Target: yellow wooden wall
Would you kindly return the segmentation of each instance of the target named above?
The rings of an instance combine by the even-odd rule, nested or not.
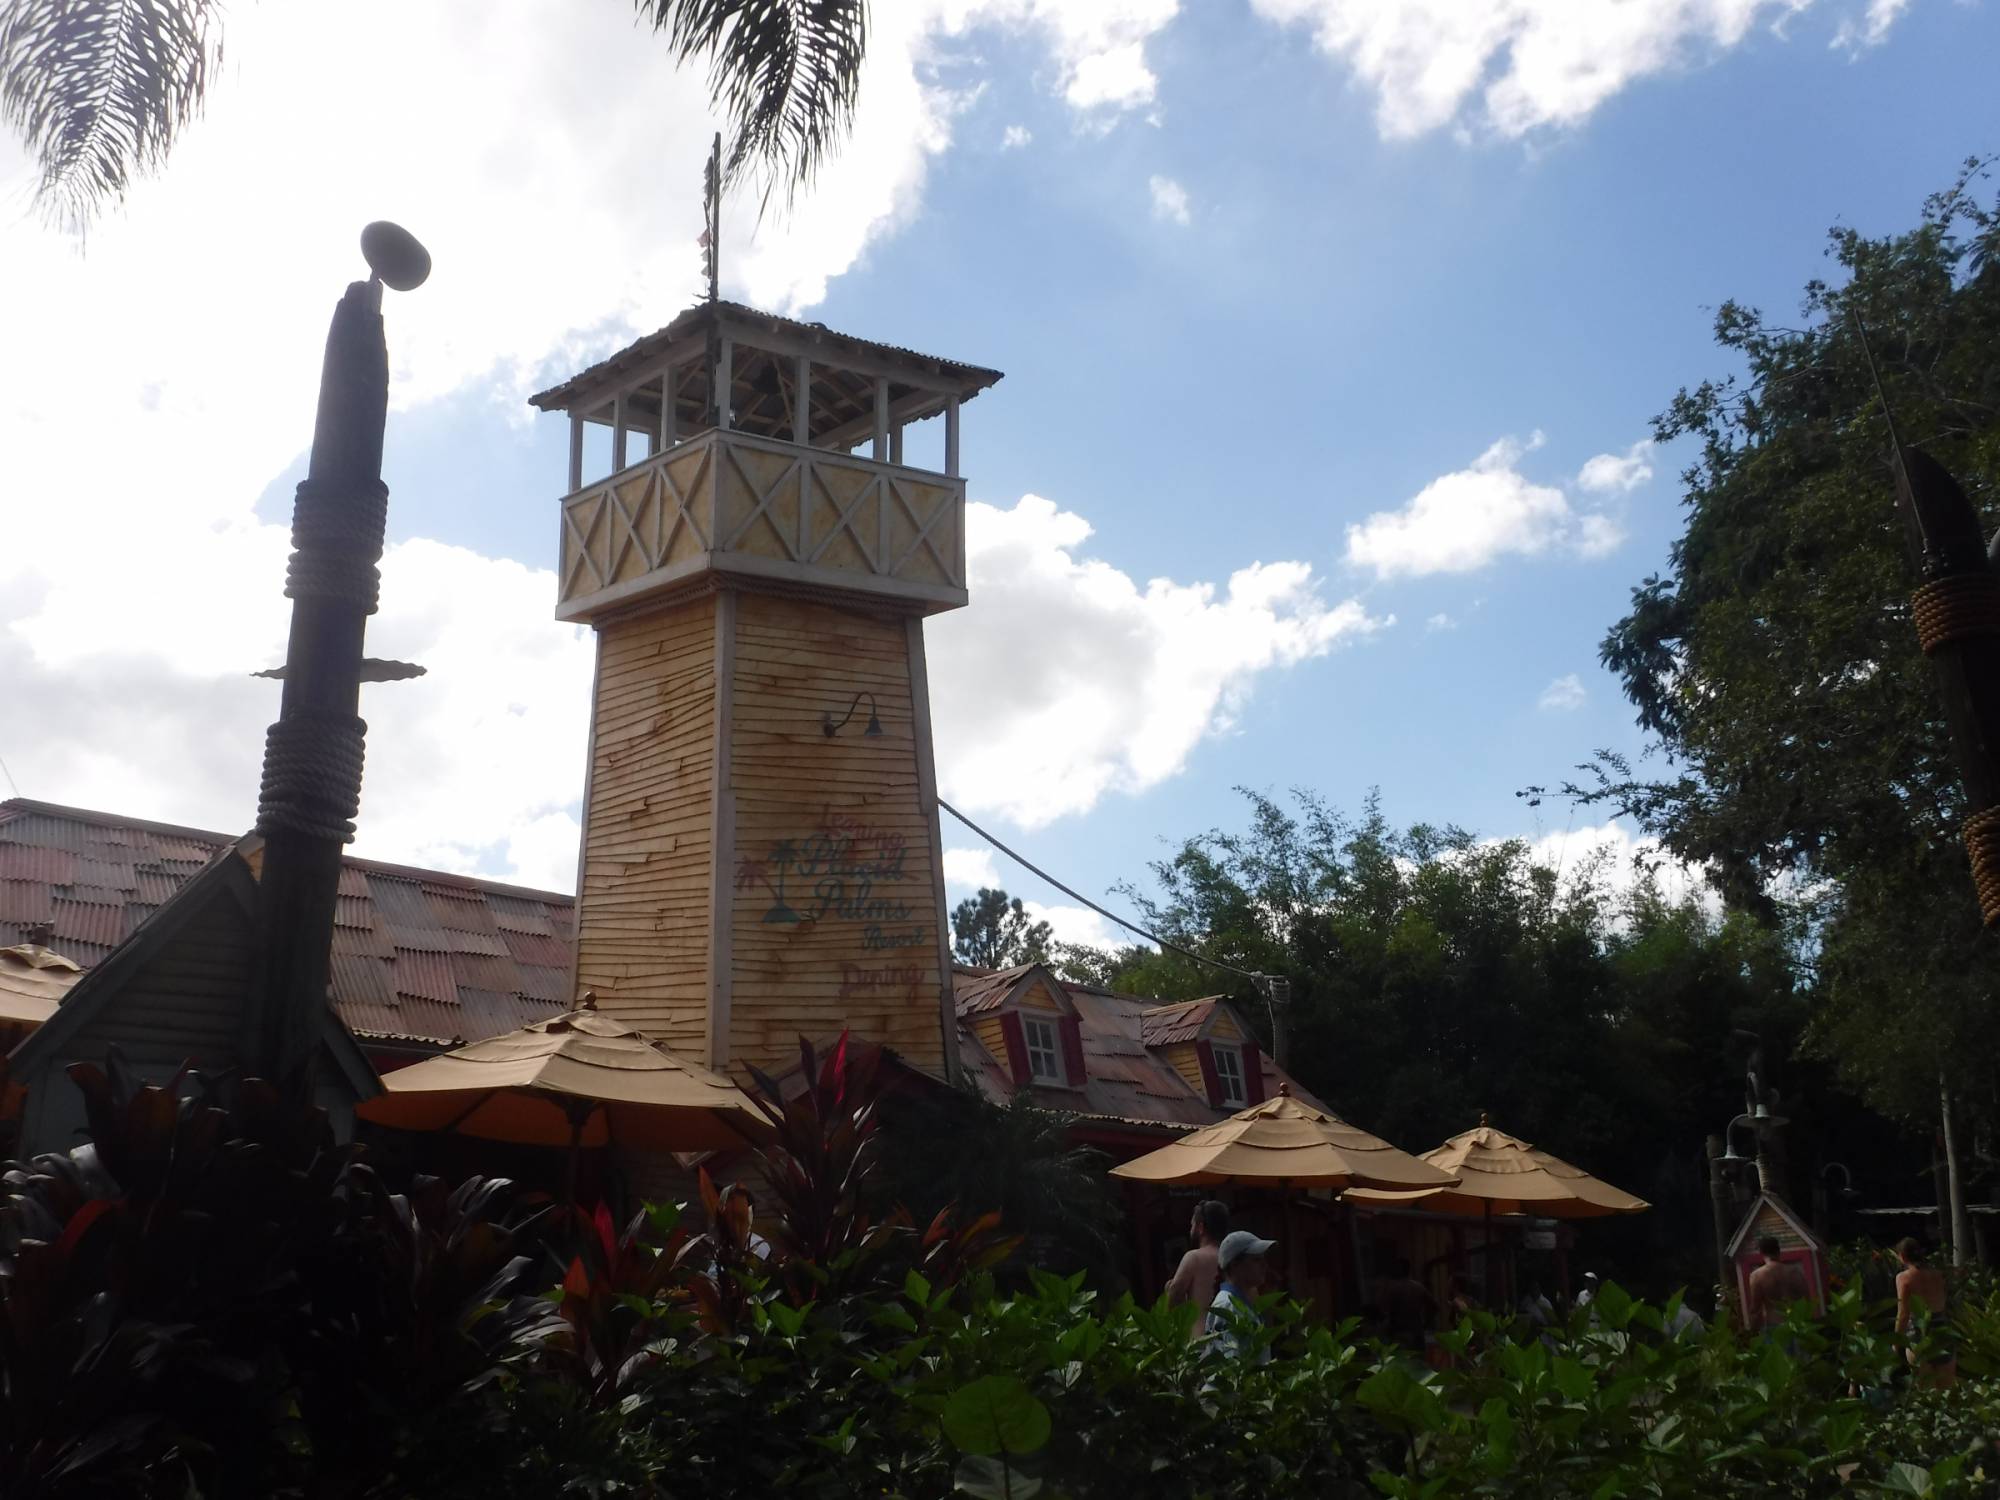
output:
[[[1243,1032],[1236,1022],[1231,1012],[1224,1008],[1218,1007],[1212,1014],[1209,1030],[1211,1040],[1228,1043],[1240,1043],[1243,1038]]]
[[[717,602],[712,595],[603,625],[599,630],[597,680],[578,930],[577,986],[595,992],[600,1008],[677,1050],[699,1058],[707,1053]]]
[[[1021,994],[1018,1005],[1021,1010],[1064,1015],[1068,1013],[1064,1005],[1051,990],[1046,981],[1038,979]]]
[[[1205,1101],[1208,1097],[1195,1044],[1191,1042],[1171,1045],[1163,1049],[1168,1059],[1190,1088]]]
[[[987,1013],[973,1017],[968,1028],[1005,1070],[1010,1066],[1002,1019],[1000,1013]]]
[[[797,1037],[828,1038],[846,1028],[891,1047],[918,1067],[944,1071],[938,938],[944,915],[935,892],[930,822],[922,806],[908,630],[904,620],[747,591],[736,597],[730,733],[733,820],[731,855],[730,1058],[769,1066],[795,1059]],[[822,714],[842,715],[859,691],[872,693],[883,733],[866,737],[867,704],[832,738],[822,733]]]

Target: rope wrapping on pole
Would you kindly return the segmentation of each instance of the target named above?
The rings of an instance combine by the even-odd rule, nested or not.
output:
[[[1923,653],[1931,658],[1946,644],[1977,638],[2000,636],[2000,579],[1985,571],[1937,578],[1920,586],[1912,596],[1913,619]]]
[[[378,480],[369,485],[335,487],[308,479],[297,486],[291,535],[294,549],[287,565],[286,597],[330,599],[353,603],[370,615],[378,611],[380,582],[378,563],[383,551],[388,495],[386,484]]]
[[[351,842],[355,833],[364,765],[366,723],[357,716],[302,712],[276,722],[268,728],[256,828],[261,835],[284,832]]]

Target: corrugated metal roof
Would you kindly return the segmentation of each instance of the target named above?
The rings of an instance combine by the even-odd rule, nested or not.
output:
[[[1141,1016],[1141,1041],[1149,1048],[1197,1040],[1212,1014],[1217,1003],[1217,997],[1206,997],[1195,1000],[1148,1007]]]
[[[972,971],[961,969],[957,971],[954,996],[957,1015],[961,1018],[999,1008],[1020,980],[1034,965],[1030,964],[999,971]]]
[[[333,1003],[357,1036],[433,1041],[477,1040],[556,1014],[568,1003],[572,901],[568,896],[367,860],[348,859],[341,870],[332,959]],[[95,966],[232,839],[223,834],[17,799],[0,803],[0,946],[20,942],[34,923],[53,921],[51,947],[87,969]]]

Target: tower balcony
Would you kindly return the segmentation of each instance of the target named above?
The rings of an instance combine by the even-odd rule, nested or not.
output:
[[[866,340],[728,302],[708,302],[531,401],[544,411],[567,413],[570,423],[569,485],[562,507],[558,619],[591,622],[644,601],[667,600],[723,580],[819,596],[864,597],[871,607],[921,616],[966,604],[964,484],[959,475],[960,405],[1000,380],[1000,372]],[[904,434],[934,417],[942,422],[941,473],[904,464]],[[609,466],[585,480],[586,437],[593,430],[610,434]],[[628,463],[633,442],[644,443],[648,457]]]
[[[929,615],[967,603],[963,478],[741,431],[711,428],[575,491],[561,502],[558,619],[586,623],[642,599],[665,597],[719,578],[821,593],[872,595],[897,610]]]

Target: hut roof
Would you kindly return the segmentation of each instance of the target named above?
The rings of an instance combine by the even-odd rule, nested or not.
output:
[[[690,307],[664,326],[564,381],[528,398],[540,410],[573,412],[593,421],[610,421],[613,398],[622,399],[627,422],[656,430],[667,395],[662,377],[671,364],[676,430],[690,434],[707,425],[714,404],[706,345],[713,333],[742,346],[731,365],[732,429],[788,440],[793,436],[792,372],[799,354],[811,360],[811,431],[814,443],[860,438],[872,425],[877,379],[887,380],[894,419],[904,424],[935,416],[952,400],[966,401],[1001,380],[1001,372],[837,332],[819,323],[791,319],[727,300]]]

